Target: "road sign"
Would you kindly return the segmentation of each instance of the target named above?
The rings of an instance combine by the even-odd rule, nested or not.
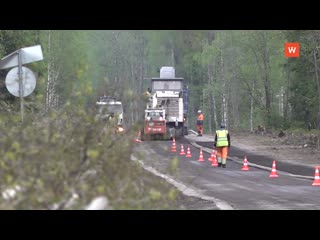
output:
[[[22,48],[4,57],[0,60],[0,69],[4,69],[19,66],[19,63],[18,54],[20,50],[21,64],[25,64],[37,61],[43,60],[43,56],[42,52],[41,47],[40,45],[30,47]]]
[[[21,117],[22,123],[24,118],[24,106],[23,101],[24,103],[23,97],[30,95],[33,91],[35,87],[36,83],[35,77],[31,70],[24,67],[21,65],[33,62],[43,60],[43,56],[40,44],[35,46],[29,47],[19,49],[12,53],[6,56],[0,60],[0,70],[8,68],[17,67],[17,68],[11,70],[6,78],[6,86],[9,92],[15,96],[20,98]]]
[[[34,90],[36,86],[36,79],[34,74],[30,69],[26,67],[22,67],[22,85],[23,89],[22,94],[23,92],[23,97],[25,97],[31,94]],[[19,80],[19,69],[20,68],[16,67],[12,69],[11,69],[7,75],[5,81],[5,83],[6,87],[11,94],[17,97],[21,96],[20,95]]]

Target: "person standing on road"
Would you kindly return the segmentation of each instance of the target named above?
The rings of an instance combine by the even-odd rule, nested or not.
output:
[[[228,154],[228,150],[230,149],[230,143],[231,145],[230,136],[228,130],[226,130],[226,127],[224,123],[221,123],[221,127],[220,129],[216,131],[215,138],[214,146],[217,148],[218,162],[218,167],[226,168],[226,162]]]
[[[198,136],[202,136],[203,134],[203,124],[204,116],[201,110],[198,110],[197,126]]]

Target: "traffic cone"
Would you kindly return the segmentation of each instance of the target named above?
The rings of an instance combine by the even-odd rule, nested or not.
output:
[[[210,166],[217,167],[218,165],[218,161],[217,163],[215,152],[214,153],[212,163],[212,165]]]
[[[246,171],[250,170],[249,169],[247,159],[247,158],[245,155],[244,162],[243,166],[241,170]]]
[[[138,135],[134,140],[134,142],[141,142],[139,143],[143,142],[141,140],[141,130],[140,132],[139,130]]]
[[[190,147],[188,145],[186,157],[189,158],[193,157],[192,156],[190,151]]]
[[[271,177],[278,177],[277,173],[276,172],[276,163],[274,159],[272,166],[272,170],[270,175],[268,176]]]
[[[315,173],[314,182],[313,181],[312,186],[320,186],[320,183],[319,170],[317,165],[315,169]]]
[[[202,147],[201,149],[200,147],[200,153],[198,161],[205,161],[203,157]]]
[[[184,148],[183,144],[181,144],[181,148],[180,155],[185,155]]]
[[[172,142],[171,152],[176,152],[176,147],[175,138],[173,138],[173,144]]]
[[[215,157],[215,151],[216,150],[212,149],[211,155],[208,159],[209,161],[213,161],[213,160]]]

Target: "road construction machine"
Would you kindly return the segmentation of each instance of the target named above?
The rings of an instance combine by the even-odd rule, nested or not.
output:
[[[160,78],[151,78],[151,87],[148,91],[149,97],[145,111],[144,129],[141,134],[146,136],[153,135],[162,136],[163,139],[167,139],[178,138],[188,134],[188,120],[187,116],[188,110],[188,86],[184,85],[184,78],[175,78],[175,67],[165,66],[160,69]],[[154,115],[156,118],[147,119],[148,116]]]
[[[153,108],[149,108],[145,109],[145,116],[143,134],[143,138],[150,139],[150,140],[155,139],[164,139],[166,135],[166,128],[165,109],[161,107],[157,107]]]

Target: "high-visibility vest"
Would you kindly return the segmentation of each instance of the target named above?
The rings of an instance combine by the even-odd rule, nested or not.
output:
[[[219,147],[228,146],[229,144],[227,136],[228,132],[228,130],[218,130],[216,131],[217,137],[217,141],[216,146]]]
[[[203,122],[204,116],[202,113],[198,116],[197,121],[197,125],[203,125]]]

